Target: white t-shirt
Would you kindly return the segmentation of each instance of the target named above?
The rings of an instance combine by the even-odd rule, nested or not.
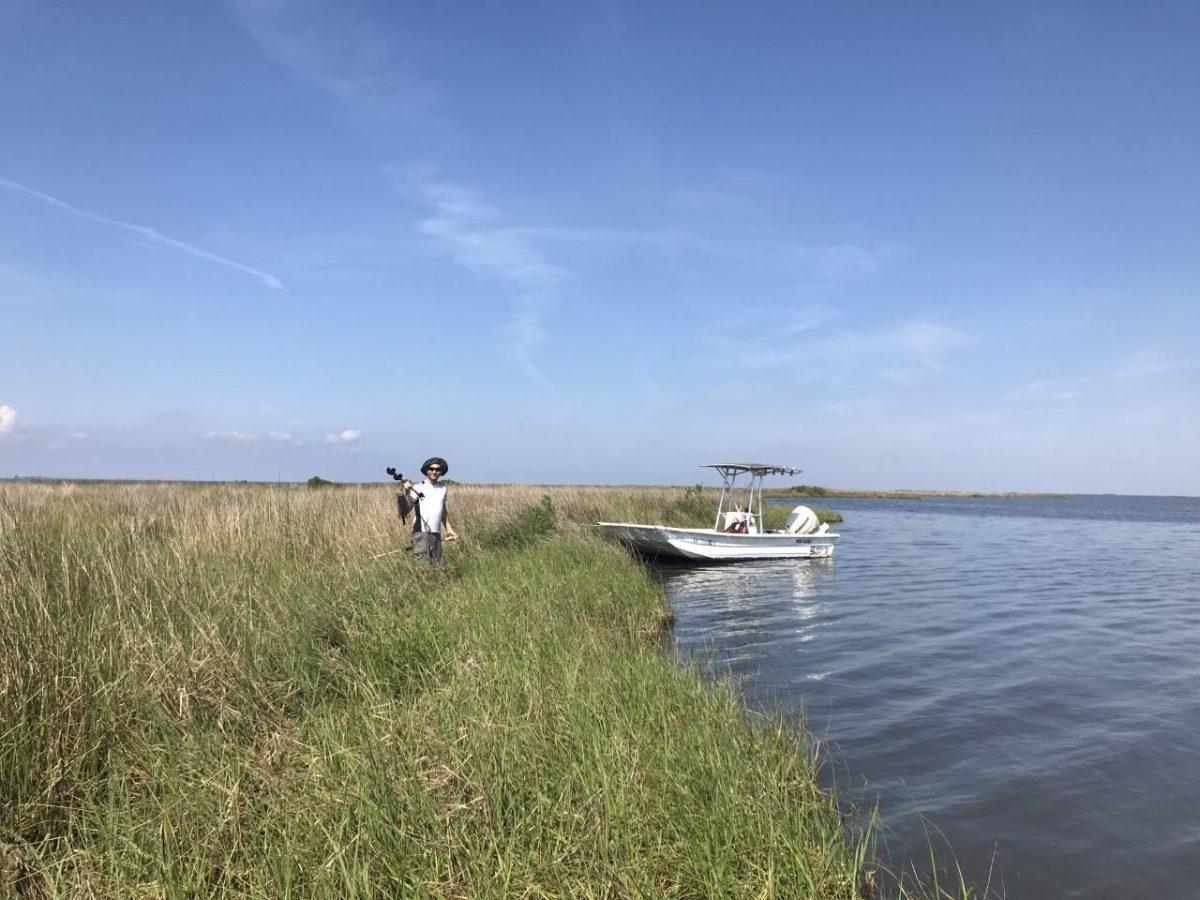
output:
[[[414,531],[433,532],[437,533],[442,530],[447,494],[447,486],[439,484],[432,484],[427,479],[414,485],[409,492],[410,496],[418,505],[418,513],[414,521]]]

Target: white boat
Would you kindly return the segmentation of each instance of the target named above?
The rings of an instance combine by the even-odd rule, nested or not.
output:
[[[807,506],[797,506],[790,512],[784,530],[769,531],[762,528],[763,516],[762,481],[766,475],[797,475],[801,470],[793,467],[750,463],[724,463],[705,465],[721,474],[723,483],[713,528],[681,528],[672,526],[606,522],[597,523],[606,536],[630,546],[646,556],[691,560],[712,561],[831,557],[838,534],[829,531],[828,525],[819,522],[815,513]],[[743,476],[749,476],[744,487],[737,484]]]

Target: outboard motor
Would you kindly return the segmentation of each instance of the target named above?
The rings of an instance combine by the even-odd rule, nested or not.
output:
[[[821,524],[815,512],[807,506],[799,505],[794,508],[787,517],[785,528],[786,534],[803,535],[813,534],[817,532]]]

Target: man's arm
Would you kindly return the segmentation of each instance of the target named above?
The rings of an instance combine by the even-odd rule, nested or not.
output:
[[[457,540],[458,537],[451,524],[448,512],[448,509],[444,508],[442,522],[446,540],[450,541]]]

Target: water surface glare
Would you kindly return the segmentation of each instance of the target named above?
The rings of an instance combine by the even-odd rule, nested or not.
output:
[[[1200,896],[1200,498],[1079,497],[1075,498],[812,501],[844,512],[836,555],[832,560],[778,561],[702,567],[656,566],[676,614],[675,644],[682,654],[699,658],[713,671],[733,673],[749,706],[805,712],[809,728],[832,747],[840,791],[879,804],[892,854],[924,853],[928,833],[943,833],[969,880],[1002,888],[1011,898]]]

